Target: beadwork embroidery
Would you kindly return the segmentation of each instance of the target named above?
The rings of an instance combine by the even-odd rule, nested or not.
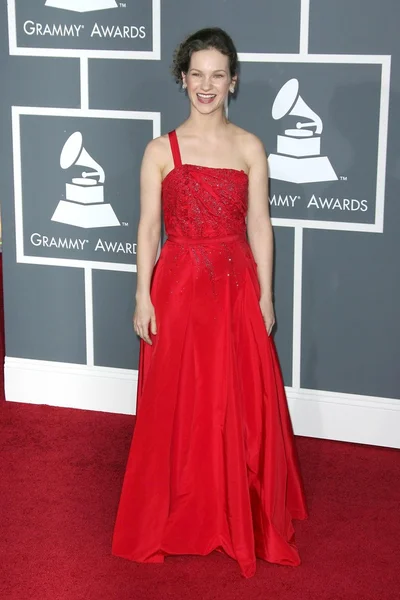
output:
[[[199,167],[185,164],[175,168],[164,180],[162,194],[164,219],[167,233],[180,236],[209,238],[245,232],[245,219],[247,211],[247,199],[248,179],[246,174],[242,171],[226,169]]]
[[[213,294],[216,295],[215,269],[215,261],[219,261],[218,271],[221,275],[221,268],[226,277],[232,278],[232,282],[236,287],[240,286],[231,250],[230,244],[222,240],[226,237],[237,236],[237,240],[231,243],[243,245],[243,257],[251,250],[245,240],[247,207],[248,203],[248,177],[244,172],[233,169],[214,168],[182,164],[175,167],[163,181],[162,192],[163,211],[165,226],[168,236],[175,237],[184,242],[175,243],[174,258],[175,266],[184,253],[189,253],[193,266],[195,279],[207,272]],[[221,238],[220,244],[217,238]],[[196,240],[195,244],[190,242]],[[178,278],[176,284],[180,283]]]

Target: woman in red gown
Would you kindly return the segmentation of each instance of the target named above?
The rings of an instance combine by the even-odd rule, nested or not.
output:
[[[136,422],[114,531],[112,554],[139,562],[163,563],[165,556],[181,554],[205,555],[217,549],[236,560],[244,577],[254,576],[257,557],[273,563],[298,566],[300,561],[294,538],[292,519],[306,519],[306,508],[284,387],[271,331],[274,324],[272,289],[273,235],[269,214],[267,160],[262,144],[255,136],[227,121],[225,107],[229,92],[233,94],[237,81],[237,55],[232,40],[224,31],[217,28],[198,31],[181,44],[175,53],[174,74],[187,91],[191,115],[177,130],[150,142],[144,154],[141,175],[141,214],[138,233],[138,273],[134,327],[141,339]],[[155,265],[163,211],[168,238]]]

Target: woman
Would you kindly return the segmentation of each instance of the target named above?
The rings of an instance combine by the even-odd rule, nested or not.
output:
[[[177,130],[150,142],[144,154],[141,176],[141,214],[138,235],[138,272],[134,329],[141,339],[138,390],[137,418],[114,531],[113,554],[139,562],[163,562],[166,555],[185,554],[205,555],[217,549],[238,561],[242,575],[248,578],[255,574],[256,557],[278,564],[298,565],[300,561],[294,541],[292,518],[306,518],[306,509],[282,378],[271,333],[275,321],[272,292],[273,235],[269,216],[267,160],[260,140],[227,120],[225,109],[228,93],[234,93],[237,82],[237,52],[230,37],[219,28],[200,30],[185,40],[176,51],[173,72],[188,94],[191,115]],[[155,265],[161,227],[162,207],[168,238]]]

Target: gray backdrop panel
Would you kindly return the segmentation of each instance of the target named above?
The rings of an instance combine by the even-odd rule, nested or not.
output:
[[[94,345],[94,365],[130,369],[137,368],[139,346],[137,337],[133,331],[132,322],[136,281],[136,273],[125,273],[95,270],[93,274],[93,287]]]
[[[203,2],[179,0],[163,4],[162,9],[163,35],[163,59],[168,63],[173,50],[183,37],[202,27],[218,26],[226,29],[234,40],[239,52],[299,52],[299,34],[300,4],[298,0],[245,0],[210,0]]]
[[[363,2],[361,11],[359,2],[311,0],[310,51],[314,53],[392,54],[392,62],[384,228],[384,234],[340,232],[306,231],[304,239],[302,348],[302,387],[393,398],[399,398],[400,381],[398,358],[400,351],[400,322],[398,318],[398,308],[400,304],[400,284],[398,263],[400,218],[399,191],[400,167],[400,73],[399,69],[400,43],[398,33],[400,18],[400,4],[395,0],[384,0],[380,2]],[[343,131],[348,131],[351,140],[355,117],[347,109],[344,101],[337,112]],[[364,108],[374,93],[369,85],[363,85],[360,90],[366,101],[358,101],[359,119],[368,126],[369,117]],[[359,178],[368,177],[368,165],[365,160],[365,153],[355,149],[355,167]]]
[[[298,79],[300,96],[321,118],[323,125],[321,140],[321,154],[329,158],[339,180],[301,184],[271,179],[270,195],[296,198],[294,204],[271,205],[272,216],[282,218],[370,223],[375,221],[375,197],[378,142],[378,121],[380,98],[381,65],[329,64],[268,63],[243,63],[242,68],[240,94],[238,100],[231,103],[230,112],[232,119],[259,136],[270,154],[277,151],[277,134],[282,134],[286,128],[294,128],[299,116],[286,116],[278,120],[271,119],[272,108],[276,94],[286,82],[293,78]],[[333,197],[342,199],[334,210],[334,203],[322,204],[313,199],[320,198],[329,200]],[[343,210],[343,198],[354,199],[353,210]],[[361,200],[366,200],[367,211],[362,210]],[[340,179],[341,175],[347,177],[346,181]]]
[[[398,260],[387,245],[382,235],[374,234],[309,230],[305,232],[304,245],[303,299],[301,385],[307,388],[394,398],[398,397],[400,386],[400,372],[398,368],[398,359],[400,352],[400,321],[395,316],[398,312],[400,298],[398,277],[389,282],[388,275],[398,273]],[[398,225],[386,225],[386,231],[398,229]]]
[[[86,117],[21,115],[22,192],[24,217],[24,241],[25,255],[35,256],[134,264],[136,259],[132,252],[136,249],[131,245],[136,239],[136,231],[139,214],[139,185],[140,165],[145,147],[153,132],[153,122],[149,120],[108,118],[94,118]],[[114,227],[104,227],[84,228],[51,220],[60,200],[66,200],[66,184],[70,185],[74,178],[80,179],[82,171],[93,172],[93,167],[73,165],[66,170],[60,169],[60,155],[65,142],[75,132],[82,133],[83,147],[105,172],[104,186],[93,186],[104,190],[104,201],[110,204],[121,225]],[[75,248],[60,247],[58,240],[80,242]],[[52,238],[57,245],[51,246]]]
[[[381,0],[377,2],[372,0],[315,0],[310,0],[310,24],[309,53],[350,54],[392,54],[398,59],[399,43],[398,33],[400,17],[400,3],[396,0]]]
[[[66,10],[45,5],[44,0],[30,0],[26,1],[16,0],[16,23],[17,43],[18,47],[43,48],[52,48],[97,49],[101,47],[107,50],[137,51],[150,51],[152,46],[152,13],[150,0],[135,0],[135,2],[126,2],[124,7],[120,6],[112,10],[96,10],[82,13],[70,12]],[[57,3],[66,7],[72,4],[67,0]],[[134,24],[124,31],[128,20]]]
[[[293,230],[289,228],[275,228],[274,236],[275,244],[274,283],[276,322],[274,332],[274,337],[278,352],[285,383],[287,385],[292,385],[292,349],[293,327],[293,268],[294,246],[294,237]]]
[[[85,317],[85,308],[83,294],[83,271],[77,269],[20,264],[7,271],[5,280],[6,296],[6,356],[40,360],[82,364],[86,364]]]

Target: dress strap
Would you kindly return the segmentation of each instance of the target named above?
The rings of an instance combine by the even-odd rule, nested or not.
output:
[[[177,136],[175,130],[172,131],[168,133],[168,134],[172,153],[174,162],[174,167],[177,167],[182,165],[181,157],[180,152]]]

